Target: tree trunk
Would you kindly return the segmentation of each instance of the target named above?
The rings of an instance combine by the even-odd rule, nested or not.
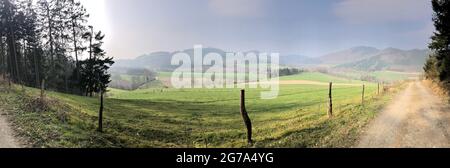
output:
[[[6,58],[4,45],[3,38],[3,31],[2,33],[0,29],[0,65],[1,69],[0,70],[2,74],[2,76],[5,80],[6,78]]]
[[[39,85],[39,80],[40,82],[39,76],[39,72],[38,63],[36,55],[36,50],[34,47],[33,51],[34,49],[33,54],[33,59],[34,65],[35,75],[36,87],[40,86]]]
[[[94,34],[93,29],[91,26],[91,33],[89,45],[89,60],[92,60],[92,42]]]
[[[46,10],[46,16],[48,23],[47,22],[48,28],[48,33],[50,49],[50,66],[49,66],[52,71],[55,67],[54,60],[54,42],[53,35],[52,18],[50,12],[50,8],[48,2],[45,4]]]
[[[332,82],[330,82],[329,87],[329,105],[328,114],[329,118],[332,118],[333,116],[333,109],[332,94]]]
[[[8,39],[7,38],[8,47],[7,64],[8,78],[11,80],[13,80],[15,72],[14,71],[13,53],[12,48],[10,42],[12,40]]]
[[[27,57],[29,53],[28,52],[28,48],[26,47],[29,47],[28,43],[24,38],[22,41],[23,46],[21,44],[22,50],[21,54],[19,54],[18,61],[20,66],[19,67],[19,73],[20,71],[22,82],[21,80],[22,85],[22,89],[24,89],[24,85],[28,82],[26,80],[28,79],[27,76],[28,73],[26,69],[27,69],[28,66],[27,61],[29,59],[25,58]]]
[[[10,91],[11,87],[11,78],[9,74],[8,79],[8,88]]]
[[[89,45],[89,60],[88,65],[92,64],[91,62],[93,58],[93,50],[92,52],[93,45],[92,47],[93,38],[94,34],[93,29],[94,28],[90,27],[91,31],[91,33]],[[89,96],[92,97],[93,95],[93,87],[92,89],[90,83],[88,86]],[[93,71],[93,69],[94,68],[89,66],[91,68],[93,68],[91,69],[88,70]]]
[[[10,27],[9,28],[12,47],[12,52],[13,52],[12,56],[14,57],[15,69],[16,73],[15,73],[17,80],[18,83],[22,85],[19,71],[19,68],[17,56],[17,52],[16,45],[15,36],[13,32],[11,24],[10,23]]]
[[[74,50],[76,65],[77,70],[78,68],[78,64],[79,60],[78,59],[78,55],[77,50],[78,52],[76,37],[76,32],[75,28],[76,22],[75,24],[75,19],[72,19],[72,32],[73,36]]]
[[[72,32],[73,36],[74,50],[76,65],[76,70],[75,68],[76,74],[76,81],[80,82],[80,75],[81,77],[79,67],[78,50],[76,36],[77,33],[76,32],[75,25],[76,27],[76,22],[75,18],[72,18]],[[79,87],[80,96],[82,93],[81,85],[79,82],[78,84],[80,88]]]
[[[365,91],[365,85],[363,85],[362,92],[362,105],[364,105]]]

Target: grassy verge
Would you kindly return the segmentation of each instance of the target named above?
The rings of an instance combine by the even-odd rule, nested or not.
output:
[[[28,91],[24,91],[19,88],[14,88],[6,92],[4,90],[0,95],[0,107],[7,112],[10,120],[17,134],[25,139],[30,147],[35,147],[39,148],[48,147],[52,148],[59,147],[118,147],[121,143],[115,140],[114,133],[102,134],[95,131],[96,125],[94,124],[97,118],[92,116],[87,115],[60,101],[57,101],[52,98],[48,98],[45,105],[41,107],[39,99],[36,94]]]

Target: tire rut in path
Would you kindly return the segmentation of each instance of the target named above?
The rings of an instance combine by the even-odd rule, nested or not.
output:
[[[420,82],[409,83],[407,88],[394,98],[394,99],[379,115],[369,126],[357,146],[363,148],[399,148],[403,147],[410,148],[427,148],[450,147],[450,112],[448,107],[437,96],[432,93],[430,89],[426,87]]]

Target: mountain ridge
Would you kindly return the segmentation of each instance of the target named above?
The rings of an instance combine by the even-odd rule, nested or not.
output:
[[[347,68],[366,71],[391,70],[408,71],[420,71],[430,52],[426,49],[418,49],[404,50],[392,47],[383,49],[378,49],[374,47],[364,46],[359,46],[335,52],[318,57],[310,57],[298,54],[294,54],[280,55],[280,64],[288,66],[300,66],[323,65],[330,65],[335,68]],[[193,58],[194,49],[187,49],[173,52],[164,51],[160,51],[147,54],[144,54],[133,59],[122,59],[116,60],[115,67],[136,68],[145,68],[153,70],[172,70],[177,67],[170,65],[172,56],[173,55],[180,52],[184,52]],[[203,55],[213,52],[218,53],[224,57],[227,52],[221,49],[209,47],[210,48],[203,48]],[[256,50],[251,50],[247,52],[260,53]]]
[[[384,70],[403,71],[412,71],[416,72],[421,71],[423,66],[425,63],[427,58],[430,53],[428,49],[419,50],[421,49],[403,50],[395,48],[387,48],[382,50],[376,54],[353,62],[349,62],[337,65],[336,68],[349,68],[364,71],[380,71]]]

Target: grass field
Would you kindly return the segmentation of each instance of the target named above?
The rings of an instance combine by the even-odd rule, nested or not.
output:
[[[360,79],[361,77],[365,77],[367,76],[372,77],[376,80],[382,82],[392,83],[411,79],[417,79],[422,75],[419,73],[407,72],[387,71],[381,71],[367,72],[355,71],[347,70],[349,71],[345,71],[337,72],[338,76],[343,76],[354,79]]]
[[[373,72],[370,74],[380,80],[388,82],[392,82],[406,80],[413,78],[417,78],[421,75],[417,73],[408,73],[389,71],[376,71],[378,72]]]
[[[48,110],[41,112],[28,108],[40,91],[27,87],[25,92],[19,88],[0,94],[0,106],[8,105],[11,118],[20,134],[29,138],[32,146],[39,147],[238,147],[248,147],[245,140],[246,134],[239,110],[239,89],[144,89],[133,91],[127,91],[112,89],[105,103],[105,133],[99,133],[95,131],[97,121],[98,99],[52,92],[46,92],[51,104]],[[337,86],[333,88],[334,112],[333,120],[327,117],[327,101],[328,91],[327,86],[311,85],[281,85],[280,95],[277,99],[269,100],[263,100],[259,98],[260,89],[247,89],[247,109],[253,124],[255,147],[351,147],[358,137],[361,130],[391,96],[387,93],[382,96],[376,96],[376,85],[368,83],[366,87],[366,104],[361,106],[361,96],[362,88],[358,86]],[[309,73],[295,76],[283,77],[282,80],[316,80],[322,82],[343,82],[347,80],[320,74]]]
[[[305,80],[323,82],[344,83],[365,83],[363,82],[358,80],[354,80],[337,77],[321,73],[317,72],[306,72],[298,75],[286,76],[280,78],[280,80]]]

